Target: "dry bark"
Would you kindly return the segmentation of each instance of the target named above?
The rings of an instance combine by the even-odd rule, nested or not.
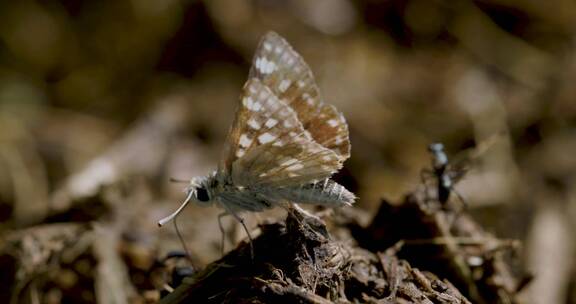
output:
[[[170,294],[163,299],[161,303],[183,303],[195,300],[210,303],[351,303],[355,302],[372,303],[470,303],[450,282],[440,279],[432,273],[413,268],[409,263],[396,257],[396,248],[375,254],[369,251],[334,240],[327,231],[325,223],[318,218],[294,210],[289,213],[285,222],[261,226],[262,234],[254,240],[255,257],[251,260],[249,244],[245,243],[221,259],[209,265],[202,271],[191,277],[185,279],[183,283]]]

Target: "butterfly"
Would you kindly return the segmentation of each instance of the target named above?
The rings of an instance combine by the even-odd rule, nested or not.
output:
[[[203,205],[217,205],[225,211],[218,217],[221,231],[220,217],[230,214],[242,224],[250,240],[252,239],[240,213],[246,211],[256,212],[287,204],[312,204],[330,207],[351,206],[357,197],[343,186],[329,178],[342,167],[344,162],[350,155],[349,129],[344,116],[333,106],[323,102],[311,71],[300,55],[280,35],[269,31],[262,39],[255,53],[248,80],[244,86],[236,116],[229,132],[221,160],[216,171],[204,177],[193,178],[190,182],[185,200],[175,212],[158,222],[161,226],[175,218],[190,201]]]

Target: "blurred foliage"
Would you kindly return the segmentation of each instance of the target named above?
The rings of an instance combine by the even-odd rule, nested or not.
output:
[[[503,236],[526,240],[523,266],[537,277],[525,297],[537,303],[574,303],[575,272],[573,221],[576,211],[576,61],[575,53],[576,3],[567,0],[539,1],[503,0],[454,1],[442,0],[404,0],[370,1],[342,0],[290,1],[262,0],[213,0],[1,1],[0,7],[0,233],[8,235],[43,224],[59,222],[82,222],[114,227],[102,232],[124,249],[120,256],[132,272],[142,265],[133,261],[159,256],[180,246],[172,230],[155,228],[155,221],[168,213],[182,198],[181,185],[168,183],[170,177],[185,179],[207,173],[216,163],[259,37],[271,29],[285,37],[311,66],[326,101],[337,106],[345,115],[351,128],[352,157],[336,178],[361,197],[356,207],[374,211],[381,196],[396,200],[419,185],[419,171],[431,164],[425,146],[434,141],[444,142],[452,156],[499,133],[503,140],[486,152],[458,189],[467,200],[472,213]],[[189,207],[182,217],[182,227],[200,265],[219,256],[216,210]],[[56,303],[67,299],[60,284],[44,285],[43,302]],[[153,284],[139,279],[134,290],[118,296],[145,299]],[[103,296],[95,291],[79,291],[87,302]]]

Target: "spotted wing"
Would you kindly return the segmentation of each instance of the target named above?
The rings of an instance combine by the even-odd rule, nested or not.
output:
[[[325,179],[329,177],[343,166],[339,156],[334,153],[333,151],[322,146],[312,140],[304,140],[298,139],[288,143],[283,146],[275,146],[273,142],[259,146],[249,152],[243,157],[239,159],[233,164],[232,177],[234,184],[254,186],[256,185],[272,187],[281,187],[305,184]]]
[[[245,86],[241,104],[229,135],[228,145],[218,173],[231,177],[234,185],[275,184],[289,184],[307,182],[328,177],[342,166],[339,156],[331,150],[326,148],[315,142],[304,129],[293,109],[276,97],[258,78],[249,80]]]
[[[348,126],[342,114],[333,106],[323,102],[311,71],[300,55],[291,47],[285,39],[273,32],[269,32],[262,39],[256,51],[250,73],[250,78],[258,78],[281,100],[292,107],[296,113],[305,130],[309,132],[316,142],[333,151],[344,161],[350,156],[350,147]]]

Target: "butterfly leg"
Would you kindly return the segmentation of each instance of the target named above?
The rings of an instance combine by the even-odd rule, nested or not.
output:
[[[221,254],[224,255],[225,245],[225,237],[226,237],[224,228],[222,222],[222,217],[223,217],[229,214],[227,212],[223,212],[218,215],[218,223],[221,234],[221,242],[220,244]]]
[[[254,253],[253,240],[247,227],[243,218],[240,217],[235,214],[233,214],[237,220],[241,223],[249,239],[250,245],[250,250],[251,258],[253,261],[254,257]]]
[[[253,240],[243,218],[233,211],[226,205],[222,204],[226,211],[224,214],[229,214],[233,216],[238,222],[240,222],[244,229],[248,237],[250,244],[250,250],[252,261],[254,258],[254,253]]]

